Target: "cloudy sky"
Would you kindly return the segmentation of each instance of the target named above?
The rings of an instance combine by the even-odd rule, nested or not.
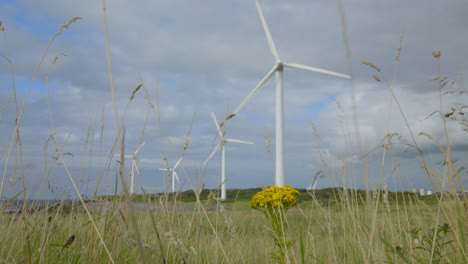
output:
[[[332,70],[353,76],[353,81],[286,68],[284,76],[286,183],[302,188],[310,186],[316,173],[322,171],[317,187],[340,186],[363,188],[385,182],[393,189],[431,188],[413,147],[415,143],[424,151],[427,165],[443,173],[440,162],[444,160],[436,143],[447,144],[443,120],[439,112],[441,90],[443,114],[466,102],[463,79],[468,55],[468,2],[459,0],[435,1],[383,1],[357,0],[343,1],[341,14],[339,1],[298,1],[262,0],[261,5],[280,56],[283,60]],[[107,1],[108,32],[119,124],[125,126],[125,152],[130,155],[144,140],[135,186],[139,191],[141,186],[151,191],[162,191],[169,186],[167,176],[159,168],[171,166],[184,155],[177,172],[185,190],[202,184],[213,189],[220,183],[220,154],[215,155],[205,168],[203,163],[219,140],[210,112],[214,112],[220,121],[238,105],[274,65],[275,60],[270,51],[254,1],[126,1]],[[14,71],[14,80],[19,108],[26,102],[21,121],[24,171],[27,191],[45,196],[63,196],[71,187],[65,168],[69,169],[81,192],[91,196],[96,189],[101,193],[111,193],[114,187],[118,149],[115,145],[117,133],[108,71],[102,2],[93,0],[73,1],[54,0],[34,1],[7,1],[0,2],[0,20],[5,29],[0,40],[0,157],[3,180],[3,195],[12,196],[21,189],[19,166],[19,146],[14,143],[16,111],[10,61]],[[226,124],[226,137],[250,141],[255,145],[227,144],[227,188],[242,188],[274,185],[275,117],[275,82],[274,77],[239,114]],[[465,166],[468,149],[463,117],[456,111],[446,123],[452,146],[452,155],[458,168]],[[76,16],[82,17],[57,37],[48,51],[35,79],[34,73],[51,39],[61,26]],[[449,83],[439,90],[437,59],[431,53],[440,49],[440,75]],[[56,150],[51,135],[63,149],[65,165],[55,160]],[[393,156],[380,146],[388,142],[387,134],[392,134]],[[409,125],[410,131],[391,93],[392,89]],[[362,63],[368,61],[380,66],[381,73]],[[132,92],[140,83],[144,84],[131,101]],[[183,150],[189,132],[189,146]],[[374,80],[372,74],[377,74],[381,82]]]

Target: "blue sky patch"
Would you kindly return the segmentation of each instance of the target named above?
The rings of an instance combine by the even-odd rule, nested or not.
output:
[[[333,95],[317,103],[311,104],[310,103],[307,107],[306,105],[306,110],[310,115],[313,120],[315,120],[317,117],[323,110],[326,106],[336,101],[337,95]]]

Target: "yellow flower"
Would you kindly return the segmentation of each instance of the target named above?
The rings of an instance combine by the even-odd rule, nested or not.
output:
[[[249,204],[251,208],[262,210],[260,209],[275,210],[282,208],[285,212],[292,207],[297,205],[297,197],[301,196],[300,192],[289,185],[282,187],[276,186],[270,186],[255,194]]]

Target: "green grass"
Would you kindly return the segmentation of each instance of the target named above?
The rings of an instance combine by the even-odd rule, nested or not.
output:
[[[291,263],[300,263],[301,255],[310,263],[381,263],[387,258],[393,258],[398,264],[402,259],[388,250],[389,245],[404,248],[410,259],[428,261],[430,253],[418,249],[418,245],[411,236],[411,230],[420,229],[426,236],[430,234],[439,204],[450,216],[455,204],[461,204],[453,198],[438,204],[421,200],[417,195],[408,194],[408,208],[406,212],[394,202],[390,203],[390,213],[385,208],[382,202],[375,202],[370,205],[351,200],[352,207],[346,208],[342,198],[334,204],[325,204],[325,199],[306,198],[298,206],[287,213],[286,235],[293,241],[293,246],[286,254]],[[134,215],[141,233],[146,260],[151,263],[161,263],[163,258],[169,263],[179,263],[185,260],[188,263],[270,263],[270,254],[274,248],[268,223],[262,215],[247,206],[248,198],[219,204],[213,208],[206,205],[205,200],[198,204],[194,201],[184,202],[180,200],[165,202],[167,197],[160,197],[160,200],[145,203],[146,207],[138,207]],[[109,258],[99,240],[87,214],[82,210],[67,210],[64,206],[56,210],[44,210],[29,214],[1,215],[0,220],[4,237],[1,244],[1,260],[15,263],[27,261],[26,240],[22,239],[27,235],[24,225],[28,224],[32,251],[31,259],[35,263],[67,262],[78,263],[93,261],[108,262]],[[107,210],[98,212],[94,209],[91,214],[110,251],[112,258],[117,263],[131,263],[140,260],[135,235],[130,226],[130,212],[123,202],[121,197],[115,197],[120,202],[98,202]],[[466,259],[461,247],[457,247],[457,241],[445,246],[442,255],[445,260],[454,263]],[[467,230],[466,222],[451,221],[442,217],[441,222],[451,226],[446,238],[452,240],[460,233],[460,229]],[[369,230],[375,220],[378,224],[378,230],[373,235]],[[189,205],[190,210],[172,207],[174,203]],[[62,247],[73,234],[76,238],[68,248]],[[340,189],[318,190],[318,194]],[[160,245],[157,238],[159,232],[160,240]],[[466,212],[461,212],[461,216],[465,216]]]
[[[26,203],[19,214],[0,214],[0,262],[11,263],[272,263],[271,255],[275,252],[273,233],[265,216],[249,208],[248,202],[260,188],[238,190],[232,189],[227,192],[228,200],[220,202],[209,197],[220,197],[216,190],[203,190],[197,194],[195,190],[173,193],[151,194],[130,196],[127,186],[114,187],[124,192],[109,196],[95,196],[92,201],[85,201],[81,196],[74,202],[64,202],[53,208],[39,208],[30,211]],[[416,150],[416,156],[420,163],[413,166],[421,167],[433,189],[439,189],[444,191],[428,197],[406,192],[388,192],[384,190],[355,190],[339,188],[330,188],[309,192],[300,189],[302,195],[298,206],[288,211],[283,225],[285,237],[293,243],[285,252],[285,263],[468,263],[467,238],[468,222],[467,197],[457,195],[457,187],[462,188],[463,180],[455,163],[451,161],[451,145],[432,140],[446,159],[443,172],[430,164],[415,139],[393,89],[393,82],[385,82],[384,74],[376,64],[369,62],[364,63],[377,71],[374,79],[391,91],[391,97],[404,120],[411,135],[408,146]],[[23,190],[16,198],[27,197],[21,137],[21,118],[24,113],[16,98],[16,92],[13,86],[18,127],[11,136],[10,147],[0,154],[15,162]],[[114,105],[116,137],[116,148],[123,153],[125,142],[125,130],[120,125],[114,90],[107,25],[105,24],[106,40],[112,101]],[[75,193],[80,196],[79,189],[63,158],[62,148],[66,142],[58,142],[52,132],[46,142],[57,149],[56,157],[73,185]],[[79,18],[74,18],[61,27],[53,37],[37,66],[26,96],[30,95],[33,86],[48,50],[55,40]],[[387,162],[399,164],[393,148],[392,134],[383,138]],[[441,124],[445,132],[446,141],[450,143],[450,135],[446,123],[453,120],[442,114],[442,88],[447,84],[439,83]],[[113,182],[125,183],[125,171],[122,163],[118,169],[119,178]],[[145,85],[140,85],[131,93],[130,102],[139,90],[147,92]],[[148,104],[159,112],[158,106],[147,93]],[[86,141],[84,148],[97,147]],[[440,74],[440,52],[436,58]],[[458,120],[461,126],[466,127],[466,121]],[[8,177],[5,170],[2,182]],[[384,178],[383,172],[379,177],[382,183]],[[46,182],[49,174],[42,175]],[[399,64],[399,52],[395,64]],[[53,121],[50,130],[55,131]],[[398,174],[396,164],[393,173]],[[420,134],[432,139],[427,133]],[[111,169],[102,167],[103,172]],[[437,78],[445,82],[447,78]],[[344,172],[343,179],[348,179]],[[51,165],[50,170],[57,169]],[[397,174],[395,179],[401,180]]]
[[[301,195],[299,202],[315,200],[321,204],[332,204],[342,202],[341,197],[342,199],[343,188],[327,188],[311,191],[299,188]],[[197,201],[196,194],[193,190],[186,190],[186,191],[174,193],[138,194],[133,195],[131,199],[134,202],[141,202],[146,203],[148,200],[148,196],[150,196],[152,200],[159,200],[162,198],[170,200],[176,199],[177,201],[187,203],[193,203]],[[440,197],[440,193],[436,193],[431,195],[426,195],[422,196],[411,192],[388,192],[388,200],[391,202],[401,201],[405,198],[420,201],[426,204],[437,204]],[[255,193],[262,190],[261,188],[250,188],[246,189],[227,189],[227,198],[222,204],[231,204],[237,202],[244,202],[248,203]],[[199,197],[200,201],[207,202],[211,193],[219,197],[220,190],[215,189],[205,189],[200,192]],[[356,197],[359,204],[363,204],[366,196],[366,191],[362,190],[351,190]],[[111,195],[109,196],[97,196],[96,199],[101,200],[112,200],[117,198]]]

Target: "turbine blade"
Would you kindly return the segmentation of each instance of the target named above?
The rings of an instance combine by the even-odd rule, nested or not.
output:
[[[269,29],[266,21],[262,11],[258,0],[256,2],[257,9],[263,26],[264,31],[266,35],[267,39],[270,49],[271,52],[278,62],[280,60],[279,57],[278,53],[273,40],[271,33]]]
[[[219,142],[210,154],[206,161],[205,160],[204,165],[205,167],[208,162],[214,155],[216,153],[220,147],[221,145],[221,141],[220,144]]]
[[[172,169],[175,170],[178,166],[181,161],[182,161],[183,157],[181,157],[176,163]]]
[[[160,171],[169,171],[171,169],[165,168],[160,168]]]
[[[223,135],[219,125],[218,124],[217,119],[216,121],[216,117],[214,113],[215,112],[211,112],[213,120],[214,120],[218,133],[221,139],[222,137],[223,139]]]
[[[132,165],[135,169],[138,175],[139,174],[140,174],[138,167],[136,162],[134,161]]]
[[[278,66],[276,64],[273,67],[267,74],[257,85],[241,103],[238,107],[234,110],[233,115],[237,115],[240,110],[255,96],[262,87],[273,75],[277,69]]]
[[[143,142],[136,150],[134,153],[134,156],[138,154],[141,149],[145,144],[145,142]]]
[[[312,189],[316,190],[315,189],[316,185],[318,181],[318,173],[314,178],[312,185]]]
[[[313,181],[310,187],[312,190],[316,190],[317,183],[319,178],[319,176],[322,172],[321,170],[317,172],[314,176]]]
[[[255,144],[252,142],[244,141],[240,140],[232,139],[225,139],[226,142],[243,143],[241,144]]]
[[[173,170],[173,175],[179,184],[180,184],[180,181],[178,176],[176,172],[174,171]]]
[[[312,187],[313,190],[316,190],[316,188],[318,181],[315,181]]]
[[[327,70],[309,66],[304,65],[295,63],[283,63],[284,66],[299,69],[309,71],[326,74],[344,78],[351,79],[352,77],[348,75],[343,74]]]

